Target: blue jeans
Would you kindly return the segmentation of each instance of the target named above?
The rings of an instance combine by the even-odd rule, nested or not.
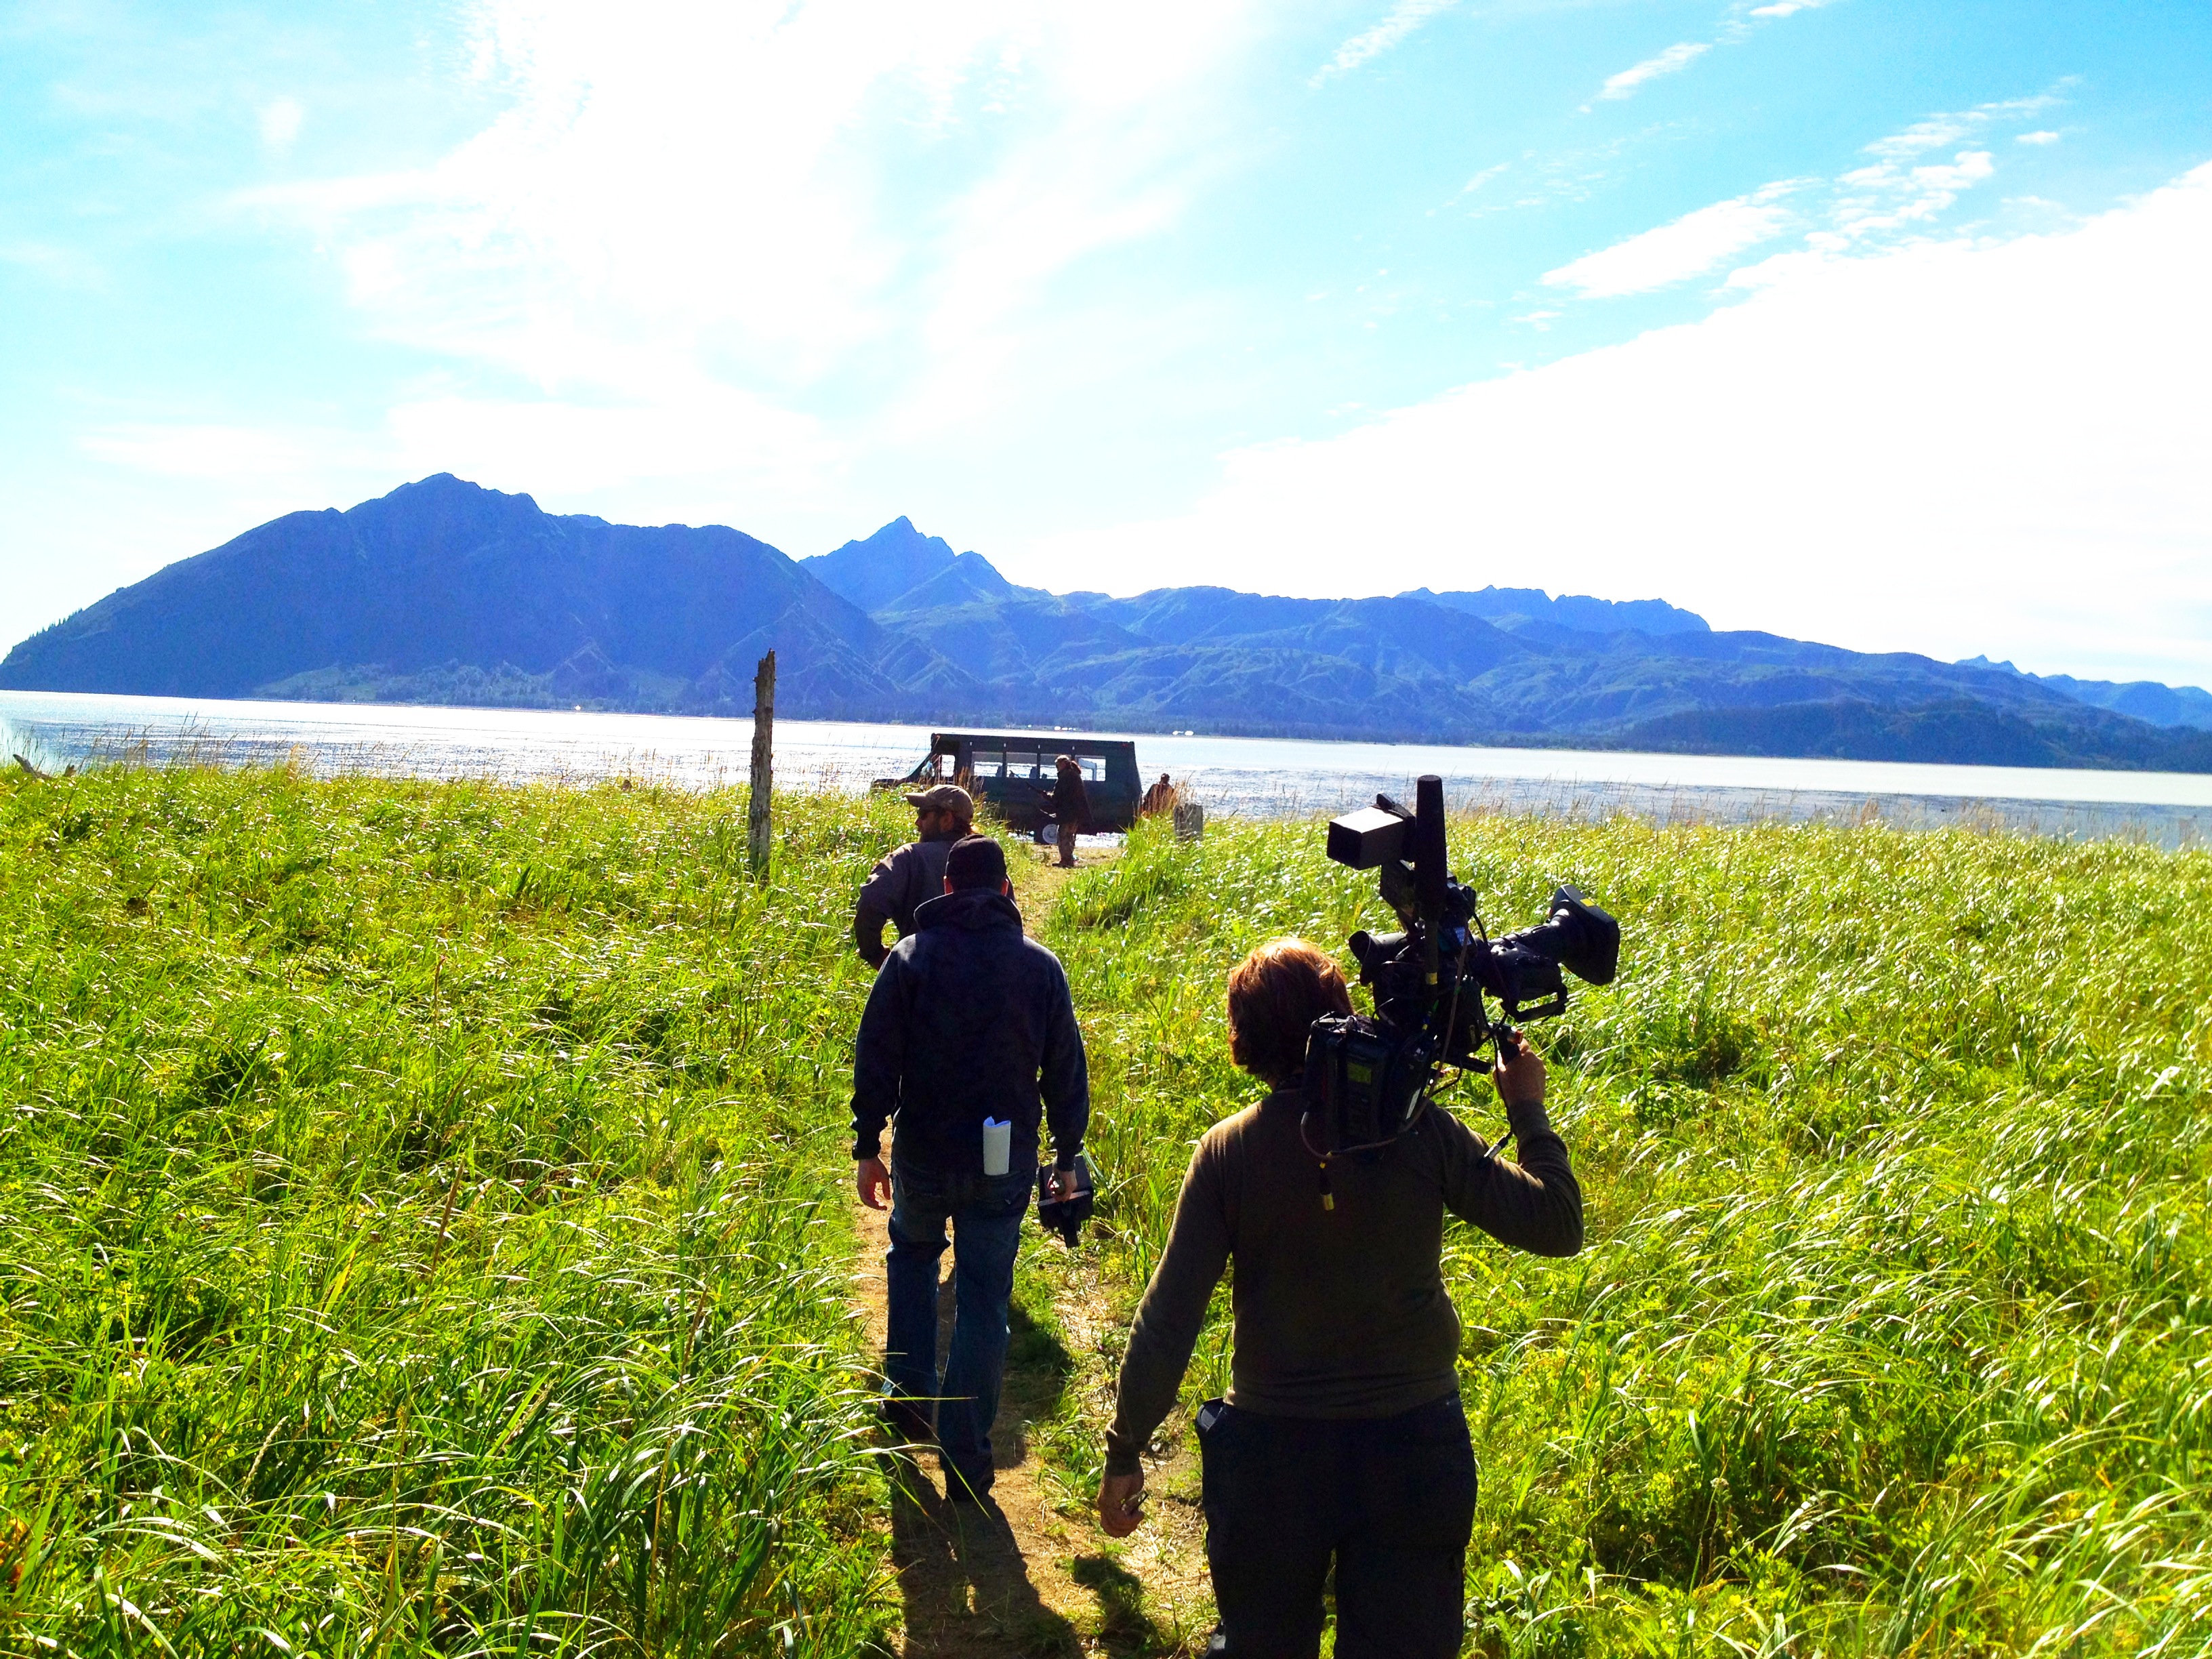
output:
[[[911,1165],[895,1158],[887,1272],[887,1348],[884,1370],[894,1395],[922,1403],[935,1399],[937,1436],[945,1466],[978,1495],[989,1490],[994,1476],[990,1428],[997,1410],[1009,1330],[1009,1302],[1022,1223],[1035,1182],[1033,1171],[991,1177],[976,1171],[948,1173]],[[936,1369],[939,1273],[948,1219],[953,1227],[955,1317],[950,1351],[941,1378]]]

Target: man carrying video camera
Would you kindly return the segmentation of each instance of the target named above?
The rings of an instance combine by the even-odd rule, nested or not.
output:
[[[951,1500],[979,1502],[994,1484],[992,1436],[1009,1334],[1010,1295],[1023,1218],[1038,1183],[1040,1130],[1048,1120],[1056,1160],[1045,1188],[1054,1199],[1069,1197],[1090,1115],[1086,1060],[1065,972],[1050,951],[1024,937],[1000,843],[988,836],[970,836],[952,845],[944,862],[944,893],[916,908],[914,931],[890,951],[872,988],[856,1039],[853,1106],[857,1194],[872,1209],[892,1197],[887,1270],[887,1417],[905,1438],[918,1443],[936,1437]],[[939,1269],[948,1221],[953,1230],[955,1319],[945,1368],[937,1372]],[[880,1133],[896,1117],[892,1167],[880,1158]]]
[[[1217,1282],[1233,1262],[1233,1385],[1198,1413],[1208,1555],[1220,1621],[1209,1651],[1235,1659],[1304,1659],[1318,1652],[1325,1584],[1334,1565],[1339,1659],[1449,1659],[1462,1641],[1464,1559],[1475,1500],[1476,1471],[1455,1371],[1461,1331],[1439,1263],[1447,1210],[1515,1248],[1551,1256],[1572,1256],[1583,1245],[1582,1199],[1565,1150],[1544,1112],[1545,1066],[1531,1048],[1504,1035],[1495,1076],[1521,1155],[1518,1164],[1500,1159],[1449,1111],[1432,1107],[1380,1149],[1319,1159],[1302,1126],[1304,1069],[1315,1019],[1352,1012],[1345,979],[1329,956],[1305,941],[1282,939],[1255,950],[1229,977],[1228,1014],[1232,1059],[1271,1087],[1266,1099],[1215,1126],[1201,1140],[1187,1171],[1167,1247],[1140,1305],[1123,1364],[1097,1506],[1105,1531],[1121,1537],[1141,1523],[1142,1452],[1173,1403]]]

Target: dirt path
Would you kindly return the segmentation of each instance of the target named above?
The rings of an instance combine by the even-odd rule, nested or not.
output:
[[[1164,1656],[1201,1651],[1210,1620],[1194,1463],[1180,1458],[1148,1477],[1155,1491],[1146,1525],[1125,1541],[1108,1540],[1090,1514],[1087,1492],[1066,1492],[1042,1468],[1036,1431],[1063,1418],[1071,1392],[1085,1431],[1097,1432],[1110,1407],[1113,1369],[1108,1351],[1115,1297],[1098,1281],[1096,1261],[1080,1250],[1060,1256],[1055,1244],[1048,1269],[1024,1275],[1031,1303],[1047,1284],[1049,1307],[1024,1306],[1024,1285],[1018,1284],[1005,1385],[993,1432],[997,1471],[990,1500],[978,1506],[947,1503],[933,1454],[900,1462],[892,1486],[892,1549],[904,1606],[904,1659],[1027,1659],[1064,1655]],[[881,1355],[886,1327],[884,1266],[888,1218],[856,1203],[855,1316],[865,1322],[869,1353]],[[1013,872],[1025,916],[1041,917],[1056,899],[1068,873],[1028,859]],[[948,1282],[940,1296],[940,1357],[950,1340],[952,1297]],[[1103,849],[1082,856],[1085,866],[1115,855]]]

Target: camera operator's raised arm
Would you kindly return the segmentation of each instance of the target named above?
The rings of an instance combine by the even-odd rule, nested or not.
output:
[[[1552,1127],[1544,1106],[1545,1071],[1540,1057],[1517,1037],[1507,1037],[1511,1056],[1495,1073],[1520,1157],[1517,1164],[1499,1158],[1454,1115],[1439,1110],[1428,1113],[1420,1139],[1434,1146],[1440,1160],[1439,1180],[1446,1208],[1507,1245],[1537,1255],[1560,1258],[1578,1254],[1584,1240],[1582,1195],[1564,1143]]]

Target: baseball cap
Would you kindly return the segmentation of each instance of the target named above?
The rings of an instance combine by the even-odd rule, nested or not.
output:
[[[964,788],[954,784],[940,784],[921,793],[906,794],[903,799],[909,806],[918,810],[949,811],[963,821],[973,819],[973,799]]]

